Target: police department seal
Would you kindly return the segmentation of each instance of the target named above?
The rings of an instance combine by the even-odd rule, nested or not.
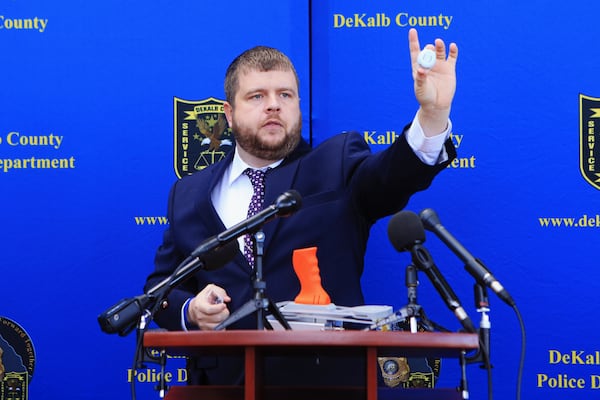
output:
[[[180,178],[202,169],[224,158],[227,153],[233,149],[234,139],[224,113],[223,101],[212,97],[197,101],[191,101],[174,97],[174,167],[176,175]]]
[[[32,379],[35,365],[35,353],[32,341],[26,332],[19,324],[5,317],[0,317],[0,400],[24,400],[28,398],[28,385]]]

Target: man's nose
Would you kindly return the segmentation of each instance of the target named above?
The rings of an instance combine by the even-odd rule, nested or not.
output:
[[[275,94],[271,95],[269,95],[267,101],[267,111],[271,112],[275,111],[279,111],[281,107],[280,104],[280,97]]]

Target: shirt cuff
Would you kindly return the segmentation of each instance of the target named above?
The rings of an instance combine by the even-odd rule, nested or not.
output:
[[[444,147],[444,144],[452,130],[452,124],[450,120],[445,131],[437,135],[430,137],[426,137],[416,115],[415,116],[412,123],[406,133],[406,138],[409,145],[420,160],[424,163],[432,166],[443,162],[448,159],[448,155]]]
[[[183,331],[187,331],[190,329],[192,329],[191,326],[188,328],[187,317],[187,312],[189,307],[190,301],[191,303],[192,298],[188,298],[183,305],[181,309],[181,317],[180,322],[181,320],[181,326]]]

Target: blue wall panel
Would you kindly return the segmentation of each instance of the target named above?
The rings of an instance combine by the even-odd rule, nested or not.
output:
[[[428,190],[413,197],[407,208],[416,212],[428,207],[435,208],[445,226],[476,256],[482,259],[515,298],[526,323],[528,344],[522,389],[522,398],[592,398],[598,387],[597,345],[593,333],[593,309],[598,289],[597,261],[593,255],[600,242],[597,227],[600,193],[582,177],[579,167],[580,114],[591,115],[590,110],[579,110],[579,93],[598,98],[600,90],[595,71],[599,56],[589,45],[599,32],[594,20],[599,6],[580,0],[555,7],[539,2],[513,3],[509,2],[438,2],[332,1],[315,8],[313,19],[313,130],[315,143],[343,129],[382,134],[390,131],[398,133],[413,117],[418,106],[413,95],[407,39],[411,17],[438,17],[418,28],[422,46],[439,37],[459,45],[458,86],[451,116],[459,157],[465,160],[461,168],[448,168]],[[405,305],[404,269],[410,261],[407,254],[397,254],[388,243],[385,220],[377,224],[372,231],[363,281],[368,302]],[[492,354],[495,395],[499,398],[514,398],[519,363],[521,334],[515,313],[495,296],[491,296]],[[472,279],[464,270],[461,262],[430,232],[425,243],[472,318],[479,322],[473,303]],[[457,330],[459,325],[423,275],[419,289],[420,302],[431,319]],[[472,398],[485,398],[488,390],[484,372],[473,365],[469,370]],[[443,364],[441,384],[456,382],[459,367],[451,361]],[[581,366],[578,358],[568,363],[556,361],[558,353],[572,355],[573,351],[592,356]],[[564,378],[583,379],[583,388],[565,388]],[[555,224],[587,222],[586,227],[559,227]],[[373,144],[374,152],[388,146]],[[449,25],[438,23],[452,19]]]

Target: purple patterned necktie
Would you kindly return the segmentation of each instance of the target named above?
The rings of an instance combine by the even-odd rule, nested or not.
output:
[[[243,173],[249,177],[253,187],[253,194],[249,206],[247,216],[248,218],[256,214],[263,209],[265,190],[265,171],[250,169],[252,168],[247,168]],[[251,235],[247,234],[244,237],[244,255],[248,261],[249,265],[253,268],[255,263],[253,243]]]

